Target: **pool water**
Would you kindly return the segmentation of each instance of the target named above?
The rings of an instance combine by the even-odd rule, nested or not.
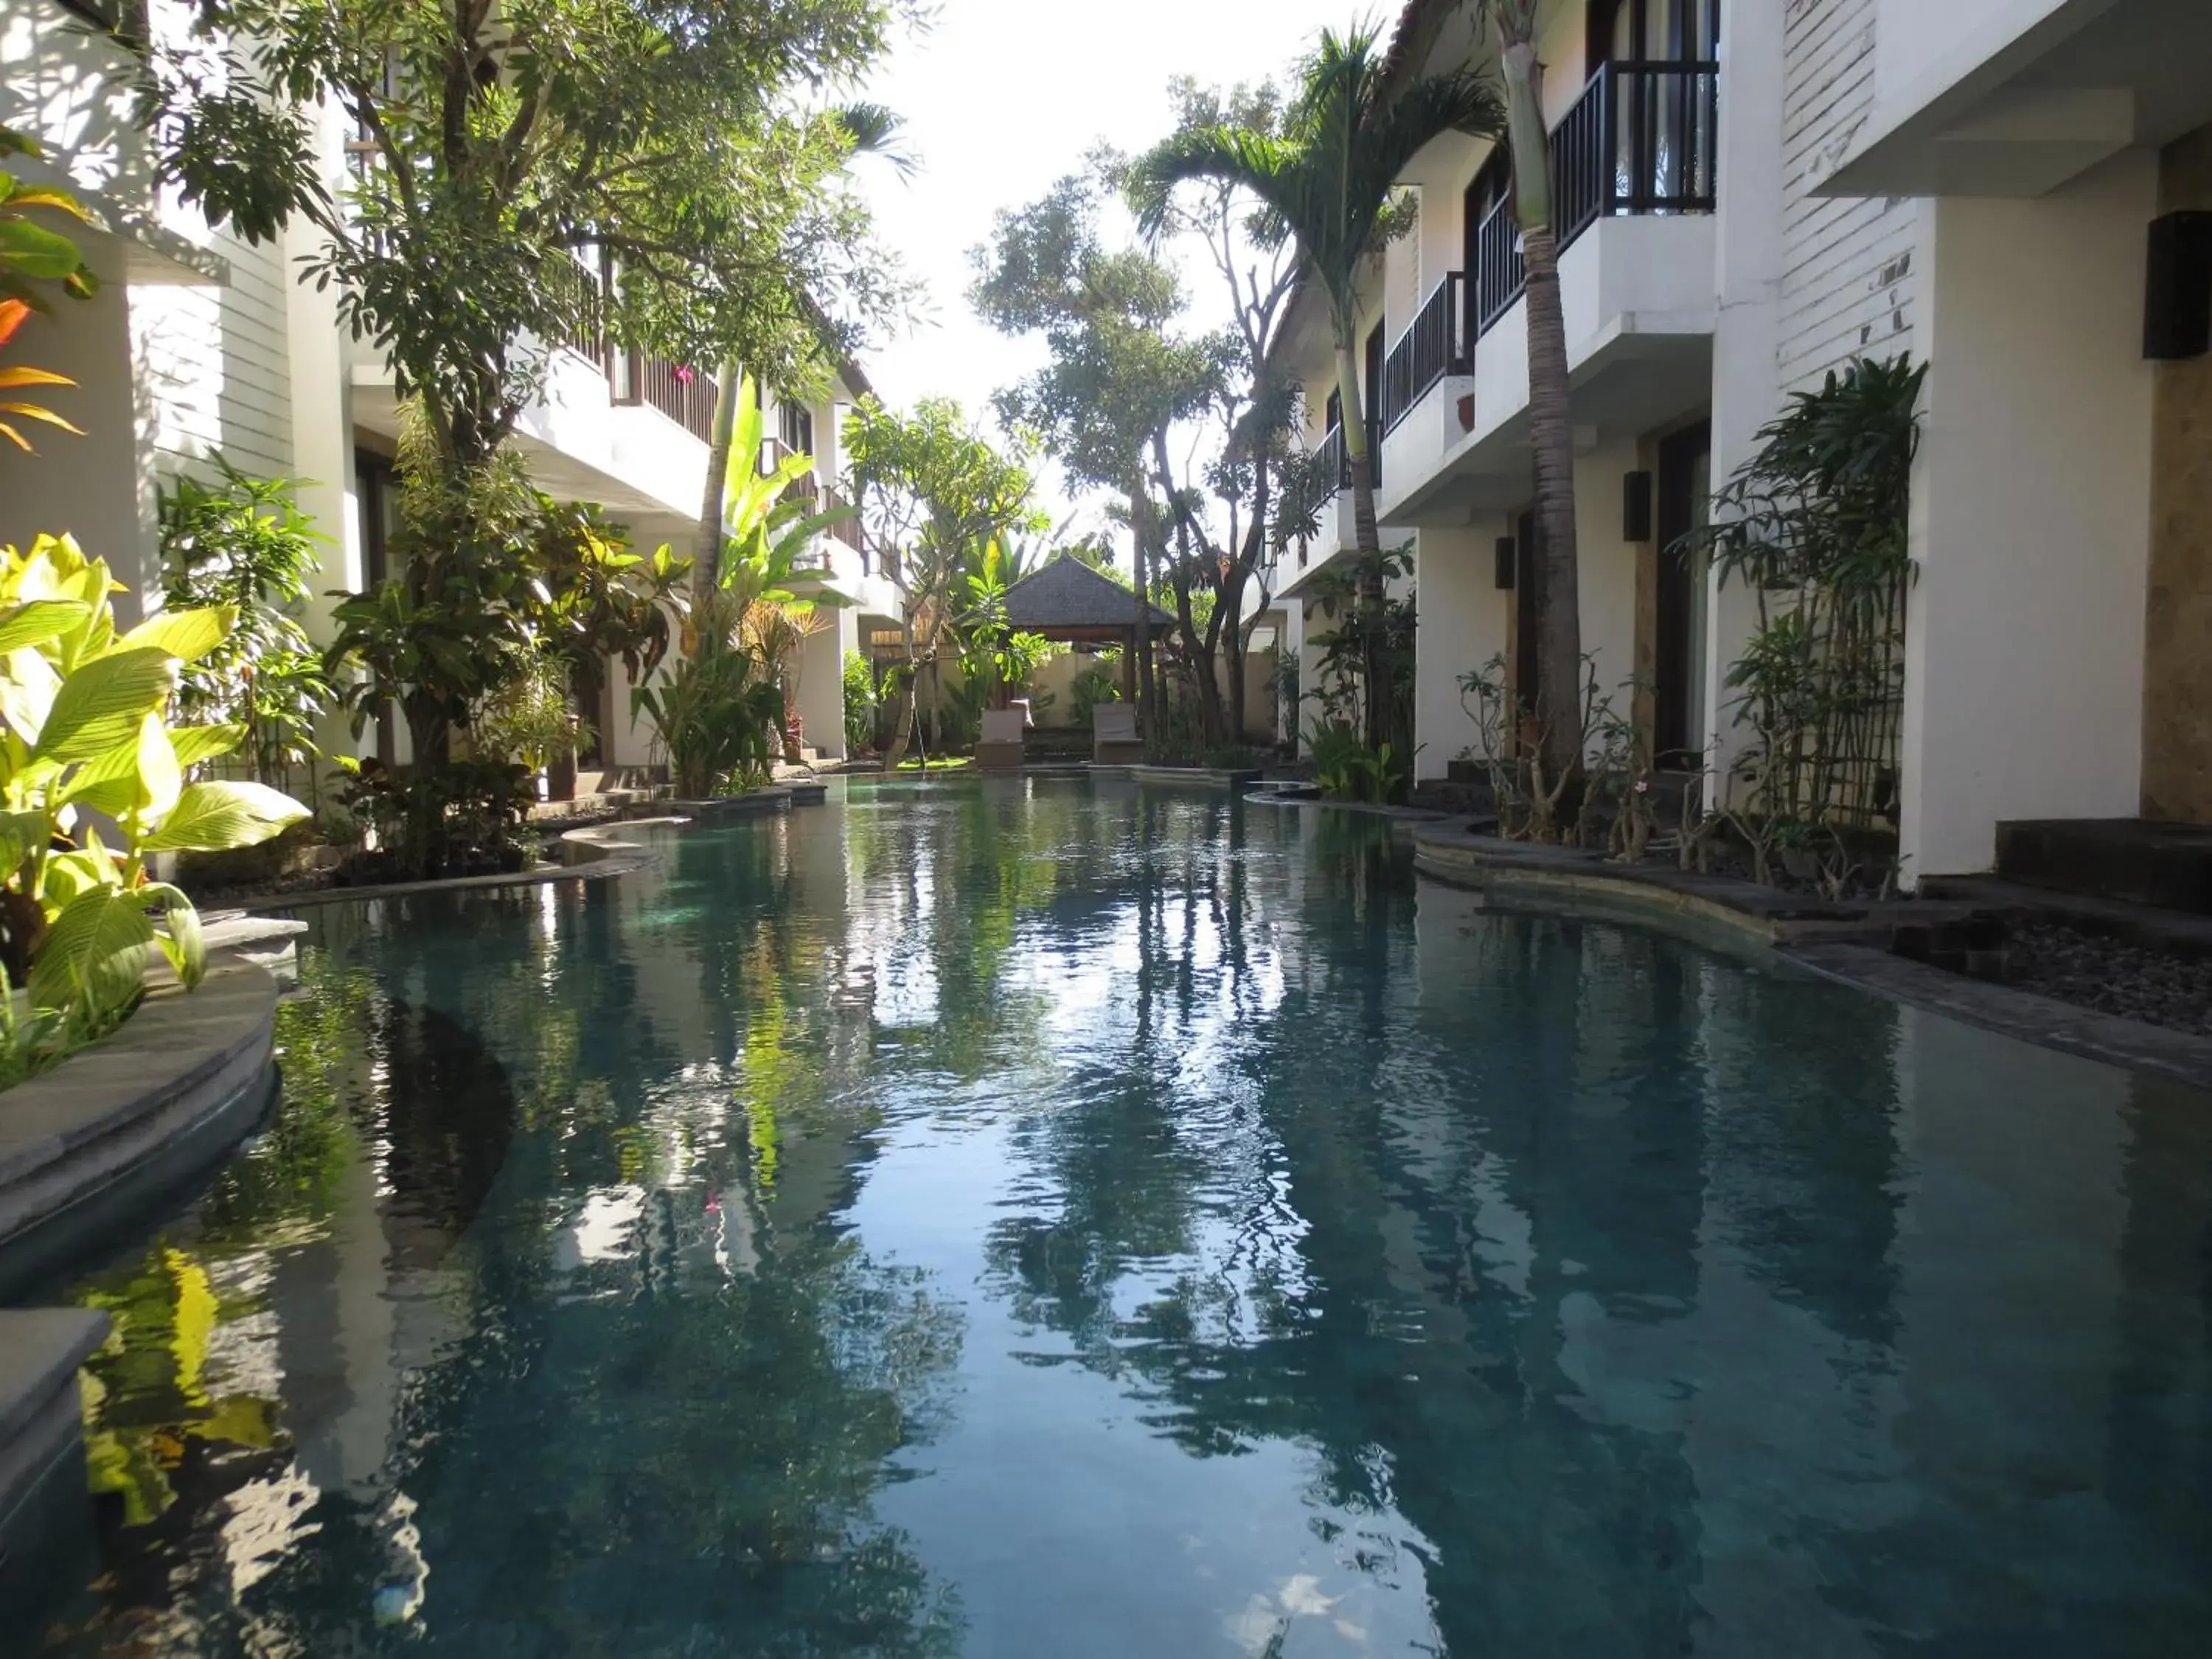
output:
[[[60,1292],[114,1314],[118,1335],[87,1375],[99,1531],[47,1629],[0,1638],[63,1655],[1148,1656],[2170,1656],[2212,1650],[2212,1101],[1638,931],[1506,913],[1422,882],[1378,821],[1103,782],[1015,778],[861,788],[787,817],[662,840],[659,866],[620,881],[390,900],[310,911],[299,997],[282,1014],[285,1095],[267,1130],[189,1206]]]

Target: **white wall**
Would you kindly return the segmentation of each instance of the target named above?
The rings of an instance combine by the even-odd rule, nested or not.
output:
[[[1501,516],[1487,514],[1469,526],[1426,526],[1418,533],[1418,632],[1415,706],[1416,776],[1424,781],[1444,777],[1450,763],[1476,743],[1476,728],[1467,714],[1459,690],[1460,676],[1480,668],[1506,649],[1513,592],[1495,588],[1495,542],[1510,530]]]
[[[1834,168],[1869,121],[1875,106],[1877,46],[1884,0],[1802,0],[1786,9],[1783,164],[1784,266],[1778,351],[1782,381],[1786,387],[1811,384],[1857,355],[1887,357],[1913,349],[1913,260],[1918,233],[1915,203],[1892,198],[1823,198],[1809,194]],[[1758,18],[1748,19],[1749,34],[1739,25],[1750,8],[1738,3],[1723,10],[1731,41],[1742,37],[1764,63],[1768,58]],[[1771,211],[1729,167],[1745,164],[1747,152],[1732,145],[1721,176],[1723,193],[1750,198],[1748,211]],[[1740,74],[1731,56],[1723,89],[1723,122],[1730,102],[1760,86],[1759,74]],[[1929,11],[1945,9],[1911,0]]]
[[[1920,567],[1907,633],[1902,844],[1909,878],[1987,869],[1998,820],[2046,817],[2133,817],[2139,810],[2145,591],[2149,528],[2153,372],[2140,356],[2146,224],[2157,210],[2157,156],[2130,151],[2042,201],[1944,199],[1926,209],[1928,392],[1923,442],[1914,479],[1911,550]]]
[[[1886,106],[1933,76],[1949,81],[1966,67],[1984,62],[2037,23],[2074,3],[2071,0],[1879,0],[1878,94]]]

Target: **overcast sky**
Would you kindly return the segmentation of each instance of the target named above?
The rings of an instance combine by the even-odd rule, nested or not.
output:
[[[1340,28],[1376,9],[1369,0],[943,0],[933,30],[901,46],[868,85],[866,95],[899,112],[921,171],[903,183],[882,167],[860,166],[884,241],[928,292],[927,318],[915,331],[867,354],[864,366],[885,401],[903,406],[925,395],[948,394],[983,416],[991,393],[1038,363],[1041,347],[1008,341],[975,319],[966,303],[969,249],[987,240],[994,212],[1032,201],[1101,141],[1133,151],[1162,137],[1168,127],[1167,81],[1180,73],[1221,85],[1281,75],[1324,24]]]

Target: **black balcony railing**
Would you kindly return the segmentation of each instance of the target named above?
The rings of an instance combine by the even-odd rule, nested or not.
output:
[[[1601,218],[1713,212],[1716,206],[1719,65],[1709,61],[1611,64],[1601,68],[1550,136],[1553,222],[1560,252]],[[1476,232],[1476,268],[1468,295],[1475,337],[1486,333],[1521,295],[1525,279],[1518,227],[1510,198],[1494,209]]]
[[[1434,386],[1449,375],[1467,374],[1473,338],[1468,327],[1465,273],[1453,272],[1437,286],[1386,359],[1382,428],[1385,434],[1394,429]]]

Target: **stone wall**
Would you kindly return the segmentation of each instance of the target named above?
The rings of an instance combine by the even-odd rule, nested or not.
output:
[[[2157,365],[2154,398],[2153,500],[2145,665],[2142,811],[2147,817],[2212,823],[2212,356]],[[2169,145],[2161,159],[2160,212],[2212,209],[2212,126]]]

